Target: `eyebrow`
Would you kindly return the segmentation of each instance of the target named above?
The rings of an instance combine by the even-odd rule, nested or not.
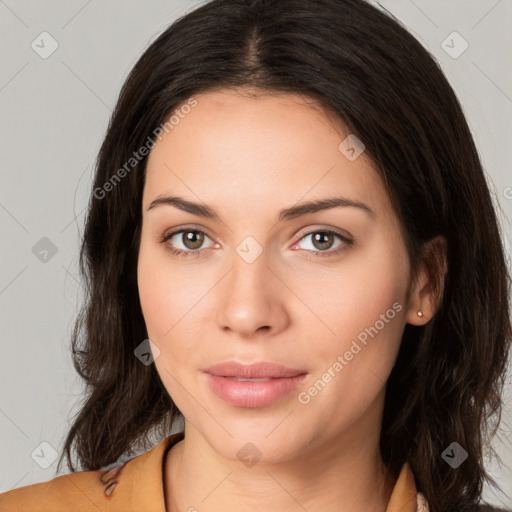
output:
[[[351,207],[358,208],[364,211],[374,220],[376,219],[376,213],[366,204],[358,201],[343,197],[332,197],[319,200],[304,202],[282,210],[278,214],[277,221],[280,222],[293,219],[303,215],[337,207]],[[189,201],[177,196],[160,196],[153,200],[147,209],[147,211],[161,205],[170,205],[197,216],[203,217],[215,220],[221,221],[219,215],[211,207]]]

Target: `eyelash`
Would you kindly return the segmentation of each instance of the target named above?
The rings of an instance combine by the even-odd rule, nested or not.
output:
[[[160,239],[160,243],[164,244],[167,250],[169,250],[173,255],[183,259],[196,259],[202,256],[202,254],[205,249],[192,250],[186,251],[175,248],[166,243],[170,239],[177,234],[187,232],[201,233],[208,237],[207,233],[200,229],[182,228],[182,229],[166,234]],[[352,246],[354,242],[336,231],[325,229],[317,229],[304,234],[296,243],[300,242],[303,238],[316,233],[331,234],[339,238],[344,243],[336,249],[323,251],[314,251],[306,250],[307,252],[311,252],[315,255],[312,257],[328,257],[340,254],[343,251],[348,247]]]

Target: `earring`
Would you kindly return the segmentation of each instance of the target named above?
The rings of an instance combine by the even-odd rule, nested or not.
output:
[[[423,316],[423,313],[420,309],[417,313],[418,316],[421,317]]]

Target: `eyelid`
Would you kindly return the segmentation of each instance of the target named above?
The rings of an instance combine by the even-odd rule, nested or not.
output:
[[[187,224],[188,225],[176,226],[171,229],[165,231],[161,238],[168,238],[177,234],[181,232],[188,231],[194,231],[198,232],[203,233],[212,239],[207,229],[199,225]]]
[[[346,232],[337,228],[332,227],[328,226],[324,226],[318,225],[320,226],[316,226],[305,228],[305,231],[301,232],[297,235],[297,241],[296,243],[306,236],[315,233],[322,232],[333,233],[339,236],[343,239],[348,241],[352,241],[352,237]]]

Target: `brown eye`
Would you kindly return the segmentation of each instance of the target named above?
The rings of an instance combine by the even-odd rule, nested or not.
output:
[[[207,248],[202,247],[205,242],[205,238],[209,238],[206,233],[198,229],[192,229],[181,229],[170,233],[163,236],[160,241],[172,254],[180,257],[181,258],[198,258],[205,252]]]
[[[190,230],[182,232],[182,241],[185,247],[192,250],[200,248],[204,242],[204,233],[199,231]]]
[[[334,241],[334,234],[327,232],[319,232],[312,233],[312,241],[314,246],[318,249],[323,250],[330,249]]]
[[[315,257],[330,256],[334,256],[340,253],[349,247],[353,245],[354,242],[346,237],[337,232],[328,229],[324,230],[318,230],[309,232],[302,236],[298,244],[295,244],[294,248],[304,243],[301,248],[307,250],[305,251]],[[336,244],[336,240],[338,240],[338,244]]]

